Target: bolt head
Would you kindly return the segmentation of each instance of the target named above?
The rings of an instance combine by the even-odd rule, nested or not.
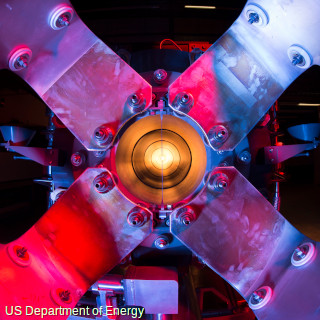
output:
[[[174,100],[172,106],[175,110],[185,113],[187,113],[190,111],[194,104],[194,100],[192,95],[190,93],[184,92],[178,93]]]
[[[298,267],[305,265],[310,262],[311,262],[315,254],[315,247],[313,243],[309,242],[302,244],[295,249],[291,257],[291,262],[293,266]]]
[[[113,134],[112,130],[109,127],[103,126],[99,127],[94,131],[94,138],[97,144],[101,146],[105,146],[106,147],[110,145],[113,139]]]
[[[253,292],[249,299],[249,307],[254,310],[257,310],[263,307],[271,300],[272,294],[272,290],[270,287],[266,286],[264,286]]]
[[[260,18],[260,16],[255,12],[251,12],[250,14],[249,12],[249,17],[248,21],[250,24],[257,23],[259,22]]]
[[[84,156],[79,152],[75,152],[77,153],[72,154],[71,159],[71,164],[76,167],[78,167],[82,165],[84,161]]]
[[[154,73],[154,80],[158,83],[162,83],[166,80],[167,76],[167,72],[163,69],[157,69]]]
[[[148,213],[143,209],[139,207],[135,207],[128,213],[127,220],[130,226],[135,227],[141,227],[147,222],[148,218]]]
[[[154,243],[155,247],[161,250],[162,250],[168,247],[169,245],[169,240],[167,236],[163,235],[159,237],[154,241]]]
[[[195,211],[189,206],[185,207],[178,209],[176,216],[177,219],[179,223],[183,225],[188,226],[194,222],[197,218]]]
[[[106,193],[112,190],[114,186],[114,183],[110,174],[105,172],[99,175],[93,180],[93,184],[95,189],[98,193]]]

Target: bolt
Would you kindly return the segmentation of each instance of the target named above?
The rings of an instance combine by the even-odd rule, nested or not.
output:
[[[27,250],[27,248],[23,247],[18,247],[16,250],[16,254],[19,258],[23,259],[26,258]]]
[[[193,106],[194,102],[193,96],[190,93],[182,92],[178,94],[177,95],[174,100],[172,107],[175,109],[182,112],[187,113],[190,111]]]
[[[24,55],[19,56],[16,60],[16,61],[15,65],[17,69],[23,68],[27,68],[28,64],[27,57]]]
[[[251,12],[249,15],[249,17],[248,21],[250,24],[257,23],[259,22],[260,18],[259,14],[255,12]]]
[[[95,188],[98,193],[106,193],[112,190],[114,186],[114,184],[110,174],[106,173],[103,173],[99,175],[93,180],[93,184]]]
[[[255,291],[254,293],[253,291],[252,297],[252,301],[257,304],[257,303],[261,303],[259,302],[263,301],[263,296],[261,291]]]
[[[229,180],[227,175],[223,173],[217,173],[213,175],[212,175],[209,180],[208,187],[213,191],[220,193],[224,192],[227,188],[229,184]]]
[[[66,14],[63,14],[58,17],[60,18],[58,18],[56,23],[57,27],[62,28],[70,25],[70,15]]]
[[[193,223],[196,219],[197,218],[195,213],[193,209],[192,208],[188,206],[189,207],[180,208],[178,211],[176,216],[180,224],[187,225],[189,225]]]
[[[60,299],[64,302],[70,302],[71,298],[71,292],[68,290],[61,290],[58,295],[59,295]]]
[[[219,147],[228,139],[229,135],[228,131],[226,127],[222,125],[216,125],[209,130],[208,135],[209,140],[212,146],[217,148],[218,147]]]
[[[78,152],[74,153],[73,153],[71,157],[71,164],[76,167],[78,167],[82,165],[84,161],[84,157],[82,153]]]
[[[304,66],[305,64],[305,60],[303,56],[297,52],[296,52],[292,55],[292,59],[291,61],[294,66]]]
[[[296,255],[300,260],[304,258],[306,256],[307,250],[304,249],[306,248],[301,247],[297,247],[299,248],[296,248],[294,252]]]
[[[140,227],[144,225],[148,218],[147,212],[143,209],[139,207],[135,207],[129,212],[127,217],[127,221],[129,224],[130,225],[134,227]]]
[[[52,29],[57,30],[61,29],[65,27],[69,26],[73,16],[74,11],[72,7],[68,5],[62,4],[54,8],[50,14],[49,23]]]
[[[98,145],[107,146],[112,142],[113,138],[113,134],[111,129],[107,127],[103,126],[99,127],[94,131],[94,138]]]
[[[94,155],[96,158],[101,158],[105,156],[106,152],[104,151],[96,151],[95,150]]]
[[[154,76],[154,80],[158,83],[162,83],[166,80],[167,76],[167,72],[163,69],[157,69],[154,73],[153,78]]]
[[[169,243],[170,243],[168,237],[164,235],[162,235],[158,237],[154,242],[155,247],[161,250],[166,249],[164,248],[168,247]]]
[[[262,287],[252,293],[249,299],[249,305],[251,309],[256,310],[261,308],[265,306],[270,300],[272,296],[272,290],[270,287],[266,286]]]
[[[245,164],[249,164],[251,161],[251,155],[249,151],[245,150],[243,151],[239,154],[238,158],[241,162]]]
[[[145,100],[142,95],[143,94],[137,93],[133,93],[135,94],[130,95],[127,100],[129,106],[133,112],[139,112],[143,110],[144,110],[145,106]]]

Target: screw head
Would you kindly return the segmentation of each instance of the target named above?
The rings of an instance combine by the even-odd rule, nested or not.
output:
[[[312,64],[312,58],[308,52],[302,47],[298,45],[293,45],[288,49],[287,53],[290,60],[293,66],[305,69],[309,68]]]
[[[313,243],[309,242],[302,244],[295,249],[291,257],[291,262],[293,266],[298,267],[305,265],[310,262],[315,254],[315,247]]]
[[[76,152],[72,154],[71,159],[71,164],[76,167],[77,167],[81,166],[84,162],[85,158],[84,160],[84,155],[80,152]]]
[[[73,301],[71,291],[63,288],[52,288],[50,292],[52,300],[58,305],[68,307]]]
[[[13,71],[18,71],[27,68],[32,56],[32,52],[28,47],[24,47],[15,50],[11,53],[8,64],[9,64],[9,68]]]
[[[167,76],[167,72],[163,69],[157,69],[154,73],[153,77],[155,81],[155,82],[159,83],[159,84],[164,82],[166,80]]]
[[[155,247],[160,250],[166,249],[168,247],[170,242],[168,237],[166,235],[162,235],[158,237],[154,242]]]
[[[228,188],[229,184],[229,179],[227,175],[223,173],[216,173],[211,176],[208,183],[208,188],[213,191],[217,193],[221,193],[225,191]]]
[[[61,4],[53,9],[49,16],[49,18],[48,22],[51,28],[55,30],[59,30],[70,25],[70,23],[73,17],[74,11],[72,7],[65,4]]]
[[[245,150],[241,152],[238,156],[239,161],[245,164],[249,164],[251,161],[251,155],[249,151]]]
[[[104,172],[96,177],[93,181],[93,183],[95,190],[99,193],[106,193],[112,190],[114,186],[114,183],[111,176],[108,173]]]
[[[173,108],[178,111],[185,113],[187,113],[190,111],[194,104],[194,100],[193,96],[189,93],[185,92],[180,92],[182,93],[177,94],[173,102],[172,107]]]
[[[144,225],[147,222],[148,218],[148,213],[143,209],[139,207],[134,207],[128,214],[127,218],[127,222],[128,222],[130,226],[135,227],[140,227]]]
[[[146,102],[142,94],[138,93],[133,93],[128,97],[127,102],[132,112],[140,112],[144,110],[145,108]]]
[[[250,12],[249,14],[249,18],[248,21],[250,24],[257,23],[259,22],[260,18],[258,14],[259,13],[254,12]]]
[[[214,148],[218,148],[222,146],[228,138],[229,137],[229,133],[226,127],[222,125],[216,125],[209,130],[208,135],[209,140],[212,147]]]
[[[272,290],[271,288],[267,286],[264,286],[260,288],[253,292],[249,299],[249,307],[254,310],[257,310],[263,307],[271,300],[272,294]]]
[[[30,265],[31,261],[31,257],[29,254],[27,247],[24,246],[19,244],[11,244],[7,247],[7,251],[9,256],[13,262],[22,267],[26,267]]]
[[[106,147],[110,145],[113,139],[113,134],[112,130],[108,127],[104,126],[99,126],[94,132],[94,138],[97,144],[101,146],[105,146]]]
[[[248,23],[252,24],[253,25],[261,27],[265,27],[269,22],[269,17],[266,11],[260,6],[256,4],[251,4],[253,3],[246,5],[246,9],[245,13]]]
[[[195,211],[189,206],[188,206],[178,209],[176,216],[177,219],[180,224],[188,226],[192,224],[197,218]]]

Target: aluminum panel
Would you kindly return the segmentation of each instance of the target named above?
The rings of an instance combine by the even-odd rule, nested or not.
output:
[[[320,50],[319,39],[316,35],[320,24],[318,17],[320,13],[320,3],[315,0],[302,1],[298,0],[289,1],[279,0],[274,1],[260,0],[254,3],[248,3],[240,16],[226,33],[214,44],[175,81],[169,88],[169,104],[175,108],[175,98],[179,93],[184,92],[191,94],[194,100],[194,105],[188,114],[196,120],[208,134],[211,128],[217,125],[223,125],[228,131],[228,138],[219,149],[224,150],[233,150],[238,143],[245,137],[274,102],[291,83],[309,66],[320,62]],[[264,26],[248,23],[247,12],[255,3],[266,12],[268,23]],[[306,50],[306,65],[302,68],[293,65],[288,55],[288,51],[292,46],[301,47]]]
[[[262,286],[269,286],[274,290],[273,300],[262,309],[255,312],[259,319],[302,319],[317,319],[313,316],[318,313],[319,301],[318,287],[319,275],[316,271],[320,263],[319,254],[310,266],[305,266],[301,269],[291,266],[291,257],[296,247],[302,243],[310,240],[298,231],[278,212],[272,206],[234,167],[221,167],[214,170],[212,177],[221,174],[225,175],[228,185],[224,190],[219,192],[210,185],[211,179],[203,192],[189,205],[198,217],[194,222],[188,225],[179,222],[179,210],[174,211],[171,216],[171,232],[206,263],[210,267],[232,285],[244,297],[248,300],[253,291]],[[300,293],[309,290],[313,293],[302,297]],[[305,307],[301,310],[301,301]],[[300,316],[293,317],[295,313]]]
[[[12,0],[1,5],[0,16],[1,25],[0,32],[0,68],[9,68],[8,60],[13,51],[21,46],[30,48],[32,56],[27,68],[15,72],[20,76],[32,87],[60,119],[88,150],[106,149],[107,146],[98,145],[94,137],[94,131],[101,126],[106,126],[115,134],[122,123],[134,114],[127,102],[128,97],[133,94],[140,94],[145,108],[151,104],[151,86],[107,46],[101,41],[87,28],[75,13],[69,26],[60,30],[53,30],[48,23],[50,15],[56,6],[62,4],[56,0],[45,1],[37,0],[30,4]],[[25,23],[16,23],[21,20]],[[69,1],[64,4],[70,5]]]
[[[7,245],[1,245],[0,252],[1,267],[0,272],[0,282],[6,293],[5,295],[1,295],[2,306],[0,315],[4,315],[4,306],[18,305],[23,307],[28,306],[43,308],[58,307],[57,299],[51,291],[61,288],[69,291],[72,301],[68,303],[61,302],[61,307],[74,307],[77,301],[95,281],[117,264],[148,236],[152,231],[151,214],[144,225],[140,227],[131,226],[127,222],[128,212],[136,206],[126,199],[115,187],[107,193],[99,193],[94,189],[93,181],[96,176],[107,171],[103,168],[87,169],[68,190],[32,228],[17,240]],[[16,245],[27,248],[28,259],[12,259],[12,248]],[[66,319],[65,315],[54,319]]]

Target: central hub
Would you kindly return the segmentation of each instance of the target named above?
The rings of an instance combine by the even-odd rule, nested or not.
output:
[[[120,139],[116,153],[116,168],[121,184],[133,195],[137,198],[152,204],[172,204],[182,200],[189,196],[197,187],[201,181],[205,173],[206,165],[206,150],[203,142],[197,131],[187,122],[175,116],[169,115],[163,115],[162,119],[159,115],[151,115],[137,121],[126,130]]]

